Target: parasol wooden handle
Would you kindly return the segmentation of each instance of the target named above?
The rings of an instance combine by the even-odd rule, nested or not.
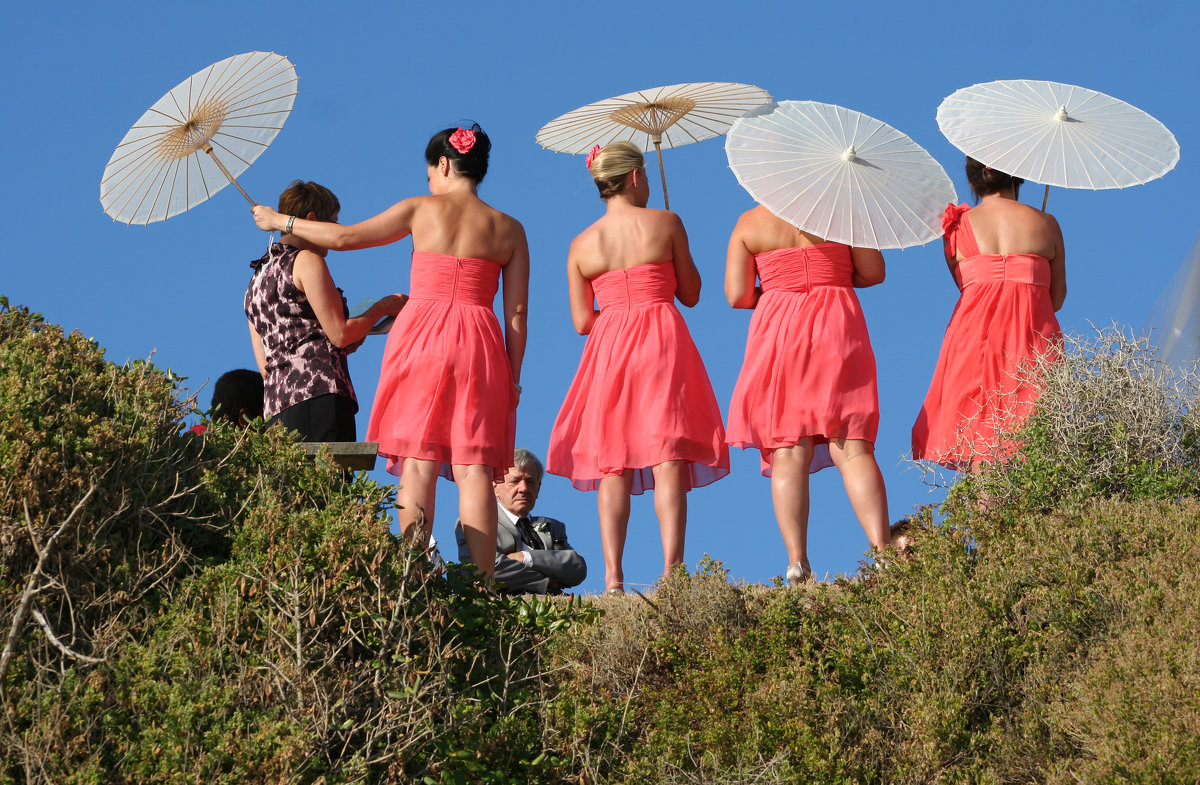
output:
[[[661,151],[661,134],[654,134],[652,138],[657,154],[660,171],[660,176],[662,183],[664,198],[664,205],[665,209],[669,210],[669,200]]]
[[[201,149],[208,154],[227,178],[238,190],[252,207],[258,205],[240,185],[215,154],[210,143],[205,142]]]
[[[1041,209],[1044,214],[1047,206],[1049,190],[1049,185],[1046,185],[1044,195],[1042,207]]]

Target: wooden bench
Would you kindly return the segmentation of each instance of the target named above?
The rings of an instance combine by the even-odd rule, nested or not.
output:
[[[310,442],[301,444],[309,455],[316,457],[323,448],[328,448],[329,454],[334,464],[342,468],[353,471],[363,470],[368,471],[374,469],[377,456],[378,442]]]

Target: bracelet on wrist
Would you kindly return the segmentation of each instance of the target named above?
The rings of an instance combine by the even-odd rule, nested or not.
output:
[[[284,233],[287,234],[291,234],[293,230],[293,226],[297,216],[293,216],[289,216]]]

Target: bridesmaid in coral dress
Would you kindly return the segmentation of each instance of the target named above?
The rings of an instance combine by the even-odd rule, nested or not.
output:
[[[683,560],[687,510],[686,492],[728,475],[728,450],[724,444],[721,414],[707,374],[674,299],[691,308],[698,300],[702,281],[691,257],[683,224],[673,212],[645,208],[650,194],[641,152],[630,142],[618,142],[593,151],[586,162],[606,204],[606,214],[574,239],[569,250],[568,271],[572,316],[577,332],[588,337],[578,370],[555,423],[548,452],[547,471],[568,478],[580,490],[597,490],[607,592],[623,592],[622,558],[630,512],[630,496],[652,487],[664,552],[664,574]]]
[[[850,502],[873,548],[881,549],[890,544],[886,492],[873,452],[879,417],[875,361],[865,321],[854,289],[882,283],[886,270],[881,252],[829,242],[801,230],[759,206],[741,215],[728,246],[725,289],[731,307],[753,309],[743,366],[730,403],[728,441],[732,446],[760,448],[763,474],[771,479],[772,502],[790,562],[785,576],[793,586],[812,579],[807,550],[810,474],[834,464],[840,471]]]
[[[1055,315],[1066,297],[1065,252],[1061,231],[1054,217],[1017,201],[1021,180],[967,157],[966,176],[978,202],[975,207],[949,205],[943,218],[945,258],[961,294],[946,331],[930,388],[912,431],[912,452],[914,459],[927,459],[957,470],[976,469],[978,464],[1012,448],[1001,443],[999,434],[1011,433],[1032,410],[1038,392],[1025,375],[1037,358],[1060,353],[1061,331]]]
[[[398,492],[400,528],[418,543],[429,545],[438,475],[453,479],[459,488],[459,512],[473,563],[490,579],[494,569],[496,529],[493,477],[503,477],[513,458],[516,407],[521,389],[519,383],[525,347],[529,257],[523,225],[480,200],[476,191],[487,170],[491,142],[478,126],[440,131],[429,141],[426,151],[430,195],[410,198],[361,223],[346,226],[288,217],[262,205],[254,208],[256,224],[265,231],[284,230],[328,249],[345,250],[380,246],[413,235],[411,297],[390,332],[367,435],[387,460],[388,471],[404,478]],[[491,306],[501,278],[503,282],[504,337]]]

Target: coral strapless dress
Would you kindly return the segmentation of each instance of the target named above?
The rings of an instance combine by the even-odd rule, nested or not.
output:
[[[633,469],[632,494],[639,494],[654,485],[652,466],[671,460],[688,461],[687,490],[708,484],[730,473],[720,410],[700,356],[674,300],[676,281],[673,264],[662,262],[602,273],[591,281],[600,312],[587,339],[579,367],[553,428],[546,464],[548,472],[570,478],[576,489],[595,490],[604,477],[621,475],[626,469]]]
[[[1050,268],[1048,259],[1034,254],[980,254],[964,205],[949,205],[943,218],[947,255],[954,256],[960,249],[966,257],[955,266],[954,275],[961,292],[947,328],[929,391],[912,431],[912,457],[931,460],[953,469],[967,469],[973,458],[988,456],[998,447],[997,432],[1012,432],[1032,410],[1038,392],[1023,374],[1039,356],[1061,354],[1061,332],[1050,297]]]
[[[742,448],[757,447],[761,450],[763,475],[770,476],[774,449],[793,446],[803,437],[812,437],[816,445],[811,472],[833,465],[827,448],[830,439],[876,440],[879,418],[876,366],[864,316],[852,285],[853,266],[848,245],[822,243],[804,247],[779,249],[755,256],[755,265],[763,291],[750,322],[743,365],[734,390],[729,411],[728,443]]]
[[[413,252],[410,297],[390,330],[366,438],[379,443],[378,454],[387,458],[387,471],[399,477],[403,457],[439,461],[441,476],[451,478],[451,465],[490,465],[499,477],[512,465],[515,434],[515,388],[501,332],[492,304],[498,288],[500,265],[492,261],[424,252]]]

